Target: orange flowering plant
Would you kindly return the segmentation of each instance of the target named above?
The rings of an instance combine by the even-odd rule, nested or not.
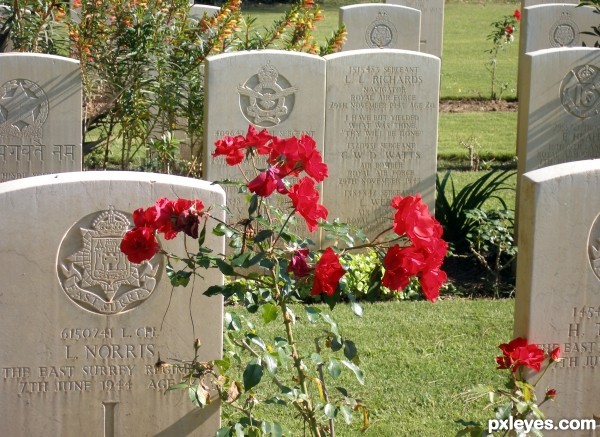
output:
[[[536,394],[536,386],[550,367],[560,361],[561,351],[558,347],[547,353],[537,345],[529,342],[525,338],[518,337],[509,342],[499,345],[502,355],[496,356],[497,370],[510,370],[509,381],[503,389],[487,385],[478,385],[462,395],[467,400],[471,401],[486,397],[489,401],[489,406],[494,409],[494,419],[484,425],[476,422],[457,421],[465,427],[456,436],[512,435],[506,427],[494,429],[494,422],[507,421],[512,417],[512,423],[533,423],[537,421],[538,425],[545,426],[544,415],[540,408],[545,403],[554,399],[558,392],[553,388],[546,388],[543,399],[539,403]],[[527,431],[528,435],[542,436],[540,426]],[[507,432],[494,433],[503,430]],[[535,374],[537,376],[532,383]]]
[[[246,135],[223,137],[216,142],[213,156],[232,166],[240,166],[242,181],[223,181],[237,187],[248,203],[247,216],[226,222],[215,217],[208,206],[197,200],[160,198],[154,205],[133,212],[135,227],[124,236],[121,248],[131,262],[140,262],[161,253],[168,258],[167,273],[174,286],[186,286],[193,275],[201,275],[202,269],[218,268],[229,280],[226,284],[208,287],[203,293],[209,296],[222,295],[226,301],[243,304],[250,313],[260,313],[265,324],[281,320],[282,334],[271,339],[261,336],[256,325],[234,310],[225,313],[226,352],[222,360],[209,363],[192,362],[189,377],[174,387],[188,389],[194,402],[201,407],[211,402],[210,390],[214,388],[223,402],[231,405],[235,414],[229,415],[218,435],[287,435],[279,421],[262,417],[254,407],[260,403],[286,404],[294,408],[312,436],[335,435],[335,419],[342,418],[350,424],[354,412],[360,412],[363,430],[369,425],[367,407],[337,380],[344,369],[350,371],[361,385],[365,382],[356,343],[344,334],[331,314],[337,303],[349,302],[357,315],[364,313],[344,279],[351,267],[350,253],[357,250],[376,252],[379,262],[371,274],[369,297],[375,298],[382,286],[400,292],[416,277],[424,296],[434,302],[447,275],[440,269],[447,250],[440,224],[433,218],[419,195],[394,197],[390,202],[390,226],[370,240],[338,220],[327,224],[328,209],[320,203],[318,184],[328,177],[328,168],[311,136],[282,138],[257,130],[251,124]],[[198,249],[182,256],[163,252],[157,238],[171,239],[179,237],[196,241]],[[229,238],[228,255],[213,253],[204,243],[208,220],[217,220],[213,233]],[[320,328],[315,334],[313,351],[303,350],[294,331],[301,318]],[[335,234],[335,240],[344,242],[343,247],[330,246],[319,249],[307,236],[320,229]],[[296,316],[297,304],[302,304],[304,317]],[[241,167],[246,161],[254,174]],[[324,301],[330,309],[317,304]],[[303,236],[294,233],[299,227]]]

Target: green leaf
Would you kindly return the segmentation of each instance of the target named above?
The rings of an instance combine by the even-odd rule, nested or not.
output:
[[[250,252],[245,252],[245,253],[235,256],[231,261],[231,266],[234,267],[239,267],[243,266],[252,255],[254,253]]]
[[[331,331],[336,337],[340,337],[339,333],[337,323],[331,318],[329,314],[321,314],[321,316],[324,321],[330,325]]]
[[[320,354],[316,353],[312,353],[311,355],[311,359],[316,365],[320,365],[324,363],[323,359]]]
[[[231,427],[223,427],[219,429],[215,435],[215,437],[230,437],[231,435]]]
[[[357,379],[360,384],[364,385],[365,382],[364,377],[364,373],[358,366],[351,362],[346,360],[342,360],[342,364],[343,364],[351,370],[353,371]]]
[[[221,295],[226,299],[236,294],[240,294],[246,289],[241,283],[237,282],[231,282],[225,285],[217,285],[209,287],[203,294],[210,297],[210,296]]]
[[[239,331],[241,329],[242,325],[240,317],[235,313],[226,312],[224,315],[224,319],[225,325],[229,330]]]
[[[495,415],[497,419],[503,420],[508,419],[511,413],[512,409],[512,403],[510,402],[505,404],[504,404],[497,407]]]
[[[355,315],[362,317],[363,313],[363,309],[361,305],[360,304],[356,302],[352,302],[351,304],[351,308]]]
[[[345,405],[340,406],[340,410],[343,416],[344,420],[346,424],[351,424],[353,419],[352,414],[352,410],[349,406]]]
[[[271,230],[261,230],[255,235],[254,239],[253,239],[255,243],[259,243],[269,238],[273,235],[273,231]]]
[[[339,361],[334,359],[330,359],[329,364],[328,362],[327,369],[328,373],[332,376],[333,379],[337,379],[340,375],[341,373],[341,369],[342,369]]]
[[[342,349],[343,347],[343,345],[341,341],[341,338],[338,339],[338,337],[334,337],[331,341],[331,345],[330,347],[333,352],[336,352]]]
[[[264,340],[260,337],[254,334],[248,334],[247,337],[250,341],[252,343],[259,347],[263,352],[266,351],[266,346]]]
[[[192,272],[188,271],[179,270],[175,271],[169,263],[166,268],[167,275],[172,285],[175,287],[179,286],[186,287],[189,283]]]
[[[356,346],[354,342],[350,340],[345,340],[344,343],[344,355],[348,360],[353,361],[358,355],[357,347]]]
[[[262,422],[261,429],[262,431],[265,435],[269,435],[275,437],[282,437],[283,435],[283,427],[277,422]]]
[[[262,318],[265,324],[267,324],[277,319],[278,313],[278,309],[276,305],[271,303],[267,303],[262,306]]]
[[[263,359],[265,363],[267,370],[272,377],[276,374],[278,365],[277,366],[277,361],[270,353],[266,353],[263,355]]]
[[[244,390],[247,391],[259,384],[262,378],[263,374],[263,369],[260,360],[254,357],[248,364],[245,369],[243,373],[243,378]]]
[[[228,356],[224,356],[223,358],[219,360],[215,360],[214,363],[217,367],[218,368],[220,373],[223,374],[227,372],[227,371],[231,366],[231,361],[229,357]]]
[[[194,405],[201,408],[206,405],[209,394],[201,385],[195,385],[188,388],[188,394],[191,400]]]
[[[248,210],[248,215],[251,216],[255,213],[258,207],[259,201],[259,197],[257,194],[253,194],[251,197],[250,204]]]
[[[321,313],[321,310],[315,307],[307,307],[309,306],[305,307],[305,312],[306,310],[308,320],[312,323],[316,323],[318,320]]]
[[[233,267],[223,260],[218,258],[214,260],[217,266],[221,272],[222,273],[227,276],[234,276],[235,274]]]
[[[198,242],[199,246],[203,246],[204,242],[205,242],[206,232],[206,221],[204,221],[204,224],[201,229],[199,233]]]
[[[522,414],[525,412],[529,409],[529,406],[527,402],[525,402],[519,401],[521,402],[517,402],[515,406],[516,406],[517,411]]]
[[[335,419],[337,415],[337,409],[334,405],[327,403],[324,408],[324,413],[327,418],[331,419]]]

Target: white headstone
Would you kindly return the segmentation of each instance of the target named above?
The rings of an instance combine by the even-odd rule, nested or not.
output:
[[[598,38],[581,33],[589,30],[598,24],[599,19],[593,8],[586,6],[579,7],[575,4],[563,3],[545,4],[528,7],[523,9],[521,22],[520,33],[519,63],[522,64],[525,53],[546,49],[565,47],[580,47],[584,44],[589,47],[593,47]],[[519,97],[521,94],[521,88],[524,83],[524,68],[519,68]]]
[[[539,5],[544,4],[563,3],[576,4],[574,5],[579,4],[579,0],[563,1],[565,0],[554,0],[556,1],[550,0],[522,0],[521,3],[521,8],[523,9],[527,7]]]
[[[206,5],[194,4],[190,6],[190,17],[194,19],[201,19],[205,14],[209,17],[216,15],[220,11],[221,7]]]
[[[517,147],[518,157],[518,174],[560,163],[600,157],[600,50],[592,48],[559,48],[542,50],[525,54],[523,58],[523,84],[520,95]]]
[[[201,339],[200,360],[219,359],[222,351],[222,299],[202,296],[206,286],[223,283],[221,273],[208,271],[190,287],[173,291],[165,272],[164,259],[159,256],[140,264],[129,263],[119,249],[122,234],[132,225],[131,212],[140,207],[149,207],[159,197],[199,199],[206,205],[225,202],[222,189],[207,182],[180,177],[134,172],[74,172],[11,181],[0,185],[0,227],[3,231],[0,259],[0,353],[1,371],[0,402],[0,432],[8,436],[143,436],[213,436],[220,425],[218,401],[204,410],[194,408],[185,389],[164,393],[169,385],[179,382],[187,370],[184,366],[156,370],[156,361],[190,360],[194,358],[194,339]],[[205,244],[218,252],[223,252],[223,240],[212,235],[209,228]],[[162,246],[166,249],[183,253],[183,239],[178,238]]]
[[[340,24],[346,25],[347,37],[342,48],[343,51],[359,49],[377,48],[396,49],[419,51],[421,26],[421,12],[416,9],[398,5],[384,4],[356,4],[340,8]]]
[[[561,348],[563,359],[554,369],[546,373],[538,386],[538,401],[542,400],[547,387],[556,388],[557,394],[555,401],[544,403],[542,410],[557,425],[559,419],[600,419],[600,380],[597,373],[600,368],[600,190],[600,159],[561,164],[523,174],[520,205],[516,301],[515,306],[515,334],[541,346],[548,352],[557,347]],[[597,434],[591,431],[572,432],[568,435],[589,437]]]
[[[421,11],[421,33],[420,52],[427,53],[442,58],[443,46],[444,10],[444,0],[386,0],[386,4],[395,4],[410,7]]]
[[[208,57],[205,63],[205,141],[203,167],[203,178],[212,181],[227,179],[242,179],[238,169],[227,165],[223,157],[212,158],[216,140],[226,135],[246,135],[250,123],[259,131],[266,127],[271,134],[283,137],[299,136],[305,133],[313,137],[322,153],[325,119],[325,60],[318,56],[295,52],[272,50],[239,52]],[[248,206],[236,190],[226,186],[228,197],[228,207],[237,218],[244,218]],[[248,177],[254,177],[253,169],[248,165],[244,168]]]
[[[80,171],[82,167],[82,87],[79,62],[68,58],[50,55],[25,53],[0,54],[0,182],[26,177],[61,172]]]
[[[327,68],[326,135],[324,161],[329,164],[330,174],[323,187],[323,202],[329,209],[329,219],[338,217],[365,230],[371,236],[383,230],[389,213],[390,200],[393,196],[419,193],[433,211],[435,191],[440,68],[440,59],[427,54],[401,50],[364,49],[325,56]]]
[[[528,7],[523,10],[520,41],[522,54],[544,49],[566,47],[581,47],[583,43],[591,48],[599,38],[583,34],[581,32],[591,31],[592,26],[597,26],[599,21],[598,15],[594,13],[594,8],[587,6],[579,7],[575,4],[563,3],[545,4]]]

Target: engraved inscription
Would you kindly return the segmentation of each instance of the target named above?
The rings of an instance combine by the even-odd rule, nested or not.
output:
[[[238,85],[238,92],[240,96],[240,107],[243,114],[248,121],[258,126],[267,128],[279,125],[283,121],[288,118],[293,109],[294,101],[294,95],[297,90],[297,88],[289,83],[286,78],[280,75],[277,69],[268,63],[242,85]]]
[[[566,336],[561,343],[551,343],[538,345],[545,351],[549,352],[557,347],[561,348],[562,359],[559,364],[559,369],[581,368],[594,369],[597,365],[600,369],[600,305],[596,306],[584,306],[573,307],[570,315],[572,319],[564,329]]]
[[[366,34],[366,42],[368,47],[379,48],[385,48],[392,47],[395,45],[397,38],[397,32],[395,27],[392,22],[387,19],[387,15],[384,11],[380,11],[376,20],[372,24],[367,27]]]
[[[430,166],[428,156],[435,142],[431,134],[437,111],[436,101],[429,101],[422,89],[425,77],[421,66],[409,65],[363,65],[359,66],[348,66],[342,79],[344,92],[340,92],[338,98],[328,100],[327,110],[332,120],[335,120],[337,138],[328,140],[337,142],[336,152],[329,151],[330,159],[339,164],[330,170],[330,184],[342,187],[337,194],[342,205],[352,205],[339,210],[333,209],[333,214],[342,216],[347,223],[357,226],[368,233],[380,232],[387,221],[390,199],[395,196],[420,191],[425,186],[423,175],[435,172]]]
[[[123,236],[131,224],[126,215],[116,211],[111,206],[110,209],[92,214],[84,218],[70,229],[63,240],[59,252],[57,266],[58,279],[67,296],[75,303],[86,310],[101,314],[117,314],[134,308],[150,297],[155,289],[162,267],[159,256],[139,264],[130,263],[120,249],[120,244]],[[76,252],[72,252],[72,247],[80,247]]]
[[[32,142],[40,145],[42,139],[42,127],[48,117],[49,109],[49,101],[43,89],[37,84],[26,79],[15,79],[4,83],[0,88],[0,138],[4,137],[6,142],[9,138],[19,139],[24,142]]]
[[[587,64],[573,69],[565,76],[561,84],[560,90],[561,102],[566,111],[579,118],[585,119],[586,118],[596,116],[600,113],[600,69],[595,66]]]

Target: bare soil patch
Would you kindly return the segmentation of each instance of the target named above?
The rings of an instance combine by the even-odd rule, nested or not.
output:
[[[518,102],[514,101],[496,100],[497,101],[485,100],[463,99],[464,100],[444,100],[440,101],[440,112],[449,112],[453,113],[468,112],[488,112],[501,111],[516,112],[518,109]]]

